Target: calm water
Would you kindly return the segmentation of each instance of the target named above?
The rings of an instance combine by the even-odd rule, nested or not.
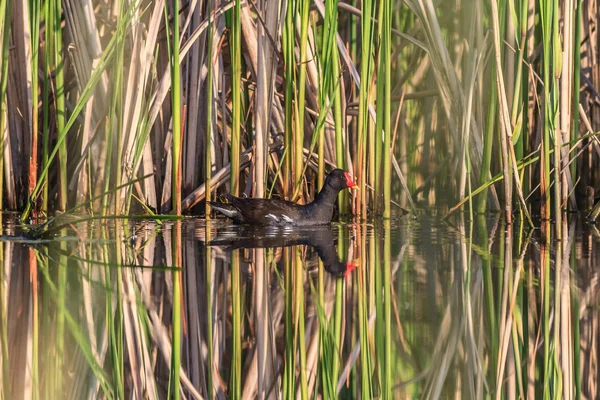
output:
[[[329,227],[303,229],[254,229],[198,219],[181,221],[81,220],[74,217],[53,225],[54,231],[33,240],[11,215],[4,215],[0,259],[2,267],[1,381],[4,398],[167,398],[172,390],[174,372],[178,369],[184,398],[342,397],[443,398],[540,398],[544,394],[595,399],[598,392],[600,333],[598,266],[600,231],[573,216],[561,225],[567,239],[544,243],[538,230],[528,231],[518,225],[507,227],[495,217],[446,221],[434,216],[406,216],[396,220],[365,223],[337,223]],[[173,336],[180,331],[180,368],[174,368]]]

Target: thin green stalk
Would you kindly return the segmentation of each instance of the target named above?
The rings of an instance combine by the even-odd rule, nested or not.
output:
[[[366,191],[367,171],[366,155],[369,120],[368,110],[369,102],[369,88],[372,66],[372,48],[373,32],[371,18],[373,14],[373,5],[372,0],[362,0],[361,37],[360,83],[359,96],[359,110],[357,126],[358,158],[358,164],[361,169],[359,177],[360,199],[361,208],[359,212],[366,217],[368,196]],[[369,164],[373,170],[370,175],[374,172],[375,161],[370,157]]]
[[[338,168],[347,169],[345,159],[345,154],[346,150],[344,146],[344,127],[345,125],[342,120],[341,88],[341,84],[335,84],[333,90],[333,108],[335,132],[336,144],[336,159]],[[340,80],[340,74],[338,50],[335,42],[331,52],[333,57],[332,64],[332,71],[334,79]],[[348,199],[348,191],[341,191],[338,195],[339,213],[344,215],[347,211]]]
[[[384,69],[384,78],[383,82],[384,88],[384,96],[381,100],[384,102],[383,129],[384,133],[383,154],[383,218],[391,218],[391,153],[392,149],[391,124],[391,38],[392,26],[391,28],[393,4],[391,0],[384,0],[383,4],[384,12],[382,38],[382,48],[380,62]]]
[[[5,128],[9,122],[6,120],[7,114],[7,95],[8,73],[9,48],[12,10],[12,0],[7,0],[0,3],[0,29],[2,29],[1,57],[0,70],[1,71],[0,78],[0,193],[4,193],[4,151],[6,138],[4,136]],[[0,198],[0,209],[3,209],[3,194]],[[2,382],[9,382],[5,380]]]
[[[38,74],[39,62],[39,32],[41,8],[41,4],[40,0],[29,0],[29,7],[30,29],[31,57],[32,91],[31,95],[32,99],[32,115],[31,113],[32,122],[31,143],[29,169],[28,193],[31,193],[35,187],[37,179],[37,163],[38,143],[39,121],[39,104],[38,100],[39,84]]]
[[[46,34],[45,38],[44,57],[44,77],[42,93],[43,120],[42,135],[42,166],[48,165],[49,155],[49,143],[50,129],[49,125],[50,117],[50,86],[53,48],[54,39],[52,34]],[[44,4],[44,20],[46,32],[50,32],[54,30],[54,16],[51,10],[51,2],[47,0]],[[40,176],[39,180],[43,182],[42,204],[41,205],[43,211],[48,212],[48,199],[49,187],[47,175],[45,176]],[[30,193],[31,196],[36,190],[35,188]]]
[[[241,0],[233,0],[235,3],[232,14],[230,51],[232,74],[232,111],[231,156],[230,193],[235,196],[239,194],[239,191],[240,141],[242,121],[241,114],[241,51]]]
[[[54,17],[56,22],[54,25],[54,32],[48,32],[54,35],[54,49],[55,85],[56,119],[58,132],[64,132],[66,123],[65,89],[64,74],[64,62],[62,36],[62,28],[60,23],[62,14],[62,0],[54,0]],[[68,192],[67,151],[66,141],[64,140],[58,144],[59,150],[59,209],[63,211],[67,209]]]
[[[285,67],[284,75],[285,79],[285,123],[284,154],[288,156],[284,159],[284,187],[283,194],[288,200],[291,195],[291,184],[290,179],[292,175],[293,161],[295,152],[293,144],[293,140],[294,124],[293,120],[294,100],[295,52],[294,50],[295,46],[294,1],[288,1],[282,37],[282,43]]]
[[[552,130],[554,138],[553,144],[555,149],[554,154],[554,171],[555,217],[558,221],[562,213],[561,209],[562,189],[561,181],[562,169],[561,151],[562,143],[562,134],[560,129],[559,112],[559,81],[562,69],[561,67],[562,61],[562,47],[561,40],[559,36],[559,7],[558,0],[553,0],[552,5],[552,53],[544,53],[545,63],[549,63],[552,67],[554,74],[553,83],[551,87],[551,102],[550,106],[552,122],[548,128]],[[554,223],[556,238],[561,240],[562,236],[561,223]]]
[[[300,20],[300,38],[299,46],[300,52],[298,78],[298,83],[296,88],[298,95],[295,109],[296,111],[295,130],[293,138],[294,142],[294,187],[300,183],[302,179],[303,162],[304,126],[305,98],[306,82],[306,72],[308,37],[308,33],[310,9],[310,0],[298,0],[298,9]]]
[[[171,66],[171,74],[172,84],[171,88],[172,98],[172,122],[173,129],[172,152],[172,180],[171,184],[172,194],[172,203],[173,212],[177,215],[181,215],[181,166],[180,162],[182,130],[181,111],[181,103],[180,66],[179,61],[180,57],[179,34],[179,0],[173,0],[173,19],[172,52],[170,60]]]
[[[239,195],[240,139],[242,122],[241,113],[241,40],[241,0],[234,0],[231,25],[230,50],[232,77],[232,120],[231,143],[231,155],[230,194]],[[241,365],[242,361],[241,352],[241,327],[242,323],[241,306],[241,295],[240,264],[239,255],[236,251],[232,256],[231,263],[231,282],[233,332],[232,339],[231,376],[229,387],[230,396],[236,400],[241,398]]]
[[[543,139],[542,162],[541,189],[543,203],[541,215],[542,219],[546,221],[545,226],[545,234],[549,236],[550,202],[550,192],[549,188],[550,180],[550,140],[553,122],[553,112],[550,102],[550,89],[552,85],[550,70],[550,52],[552,3],[548,2],[541,6],[540,13],[542,28],[543,54],[544,52],[543,64],[544,100],[544,112]]]
[[[577,0],[577,6],[575,20],[575,36],[573,50],[574,54],[573,55],[573,104],[572,119],[573,117],[570,139],[571,143],[578,139],[577,138],[579,133],[579,113],[580,85],[581,53],[581,32],[583,24],[582,15],[582,0]],[[572,178],[575,179],[577,170],[577,163],[571,163],[570,170]]]
[[[210,220],[210,203],[212,195],[211,191],[212,165],[211,143],[213,134],[212,128],[213,124],[213,44],[214,36],[212,19],[209,18],[208,32],[207,37],[207,67],[206,90],[206,114],[205,137],[205,189],[205,218]],[[212,0],[207,1],[207,15],[212,16]]]
[[[376,119],[375,134],[373,135],[374,157],[374,199],[375,201],[373,207],[374,211],[378,213],[382,211],[381,187],[383,184],[381,180],[382,174],[382,169],[378,167],[382,165],[382,153],[384,130],[385,98],[385,89],[384,85],[385,75],[385,68],[383,56],[383,40],[385,23],[384,20],[384,13],[385,5],[380,2],[378,12],[378,21],[381,21],[378,25],[377,40],[378,49],[377,58],[377,65],[376,104]]]

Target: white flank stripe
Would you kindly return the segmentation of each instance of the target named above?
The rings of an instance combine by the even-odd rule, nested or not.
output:
[[[293,219],[286,215],[282,215],[282,217],[285,222],[292,223],[293,221]]]
[[[280,221],[279,220],[279,219],[276,215],[272,214],[268,214],[267,213],[266,218],[270,218],[276,222]]]

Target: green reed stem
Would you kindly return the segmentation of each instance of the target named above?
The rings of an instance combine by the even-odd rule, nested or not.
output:
[[[573,55],[573,106],[572,117],[573,115],[572,127],[570,137],[570,141],[573,142],[578,138],[579,132],[579,115],[580,93],[579,91],[581,76],[580,72],[581,68],[581,33],[583,24],[582,15],[582,0],[577,0],[577,7],[575,19],[575,34],[573,50],[574,54]],[[571,163],[570,170],[571,176],[575,180],[577,169],[577,163]]]
[[[297,0],[300,23],[299,53],[298,82],[296,87],[297,93],[297,102],[295,106],[296,113],[295,130],[293,138],[294,144],[294,187],[298,186],[302,179],[303,161],[304,125],[306,78],[307,49],[308,43],[308,33],[310,9],[310,0]]]
[[[542,208],[542,217],[546,222],[546,230],[545,234],[549,235],[550,192],[549,188],[550,180],[550,140],[553,123],[553,113],[550,102],[550,89],[553,83],[550,73],[550,65],[551,61],[550,57],[551,51],[550,47],[551,35],[551,25],[552,3],[548,2],[543,5],[540,10],[540,14],[542,27],[543,51],[544,55],[543,64],[544,100],[544,116],[545,116],[543,128],[542,172],[540,189],[541,189],[543,205]]]
[[[381,81],[382,76],[378,74],[378,84],[383,83],[383,97],[380,99],[384,102],[383,113],[383,131],[384,135],[383,142],[383,218],[391,218],[391,150],[392,146],[391,119],[391,39],[392,26],[391,28],[393,6],[391,0],[384,0],[382,6],[384,10],[383,15],[382,44],[381,42],[380,65],[384,67],[383,82]],[[378,105],[380,101],[378,96]]]
[[[374,200],[373,208],[374,212],[379,213],[382,211],[382,188],[381,190],[382,183],[381,179],[382,175],[382,152],[384,136],[385,92],[384,82],[385,70],[383,51],[384,21],[384,5],[380,3],[378,11],[378,21],[381,21],[377,26],[377,56],[376,60],[377,64],[376,103],[376,113],[375,134],[372,139],[374,150],[374,158],[369,157],[374,161],[374,175],[373,179],[374,183]]]
[[[172,147],[172,180],[171,184],[172,194],[172,206],[173,212],[177,215],[181,215],[181,167],[180,163],[182,130],[181,111],[181,103],[180,66],[179,62],[180,56],[179,33],[179,0],[173,0],[172,4],[173,10],[173,19],[172,52],[170,56],[171,72],[172,115],[173,136]],[[234,175],[232,170],[232,176]]]
[[[210,220],[210,203],[212,195],[211,191],[212,165],[211,143],[213,134],[213,105],[214,101],[213,94],[213,43],[214,39],[213,24],[212,18],[209,18],[208,32],[207,37],[207,67],[206,90],[206,114],[205,137],[205,189],[205,218]],[[207,15],[212,16],[212,0],[207,1]],[[211,394],[212,392],[212,385],[211,388]]]
[[[231,156],[230,193],[235,196],[239,194],[239,184],[241,125],[242,127],[241,104],[242,101],[241,92],[241,0],[232,0],[236,3],[233,8],[231,30],[230,47],[230,51],[232,74],[232,111]]]
[[[361,18],[361,49],[360,72],[359,109],[357,128],[358,156],[358,165],[360,169],[359,181],[360,195],[360,213],[366,217],[368,196],[366,191],[367,173],[367,167],[366,158],[369,121],[368,106],[369,108],[369,88],[372,71],[372,61],[373,31],[372,26],[373,4],[372,0],[363,0],[361,9],[363,18]],[[374,159],[370,157],[369,165],[373,167],[370,176],[374,173]]]
[[[62,36],[62,28],[60,23],[62,14],[62,0],[54,0],[53,6],[53,10],[55,21],[53,32],[46,32],[54,35],[54,50],[55,84],[56,118],[58,132],[64,132],[66,123],[65,89],[64,78],[64,62]],[[59,210],[66,210],[68,197],[67,147],[65,139],[58,144],[59,149],[58,153],[59,157]]]
[[[290,179],[292,175],[293,161],[295,159],[294,140],[294,123],[293,119],[294,111],[294,100],[295,54],[295,46],[294,1],[287,1],[286,15],[282,35],[282,44],[285,67],[284,75],[285,79],[285,114],[284,153],[286,155],[284,166],[284,194],[288,199],[291,195],[291,184]]]
[[[54,40],[52,34],[46,34],[45,40],[44,63],[44,77],[42,93],[43,120],[42,135],[42,151],[41,162],[43,166],[48,165],[49,156],[50,116],[50,95],[52,59]],[[53,31],[55,22],[53,13],[51,11],[51,1],[46,1],[43,6],[43,10],[45,27],[47,32]],[[39,179],[43,183],[42,202],[41,207],[43,211],[48,212],[48,201],[49,185],[47,176],[40,176]],[[36,190],[35,188],[29,192],[33,199],[33,194]]]
[[[12,0],[8,0],[0,2],[0,28],[2,31],[1,56],[0,71],[1,71],[0,78],[0,193],[4,194],[4,164],[5,142],[6,138],[4,136],[5,128],[8,124],[7,115],[7,95],[8,73],[9,52],[12,6]],[[0,209],[3,209],[3,194],[0,198]],[[3,382],[9,382],[4,379]]]
[[[31,116],[32,120],[31,145],[30,154],[29,170],[28,193],[31,193],[35,187],[37,179],[38,136],[39,130],[39,81],[38,77],[39,59],[39,37],[41,8],[42,6],[40,0],[29,0],[29,6],[30,32],[31,54],[32,94],[31,92],[32,102],[32,112]]]
[[[562,56],[562,44],[559,35],[559,9],[558,0],[553,0],[552,4],[547,4],[548,7],[552,7],[552,35],[551,39],[552,43],[552,52],[548,53],[544,52],[545,61],[543,62],[550,64],[554,73],[551,89],[551,101],[550,106],[552,121],[548,128],[551,129],[554,139],[553,143],[554,147],[554,170],[555,218],[558,220],[562,213],[561,210],[561,187],[562,163],[561,159],[562,135],[560,130],[559,111],[559,79],[561,74]],[[557,239],[562,239],[561,223],[554,224]]]

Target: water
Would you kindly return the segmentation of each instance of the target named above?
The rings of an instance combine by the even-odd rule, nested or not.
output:
[[[573,215],[562,225],[567,239],[546,244],[538,230],[529,231],[518,224],[508,228],[494,215],[471,222],[457,218],[447,222],[433,215],[407,216],[391,221],[345,222],[326,227],[302,229],[255,229],[230,225],[223,221],[91,220],[75,216],[52,225],[53,232],[34,237],[10,215],[4,215],[0,259],[3,270],[0,297],[2,304],[2,391],[5,398],[166,398],[174,390],[173,378],[179,371],[184,398],[226,397],[261,398],[319,397],[468,398],[514,397],[540,398],[543,394],[590,398],[597,395],[599,337],[598,229]],[[172,367],[174,332],[180,332],[180,368]]]

